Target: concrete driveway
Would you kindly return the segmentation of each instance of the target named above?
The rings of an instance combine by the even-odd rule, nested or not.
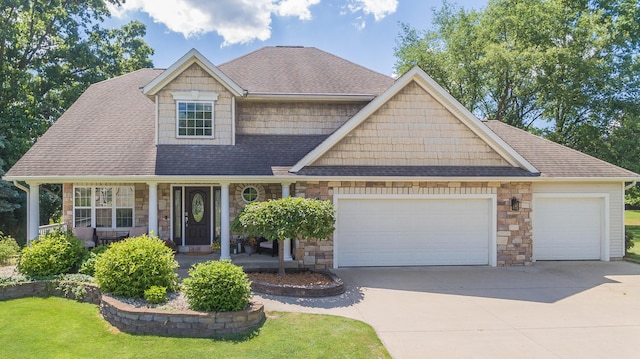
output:
[[[264,295],[259,296],[267,310],[294,311],[339,315],[364,321],[373,327],[393,358],[640,358],[640,265],[624,262],[538,262],[531,266],[515,268],[465,267],[355,268],[334,270],[347,284],[347,292],[341,296],[321,299],[288,298]]]

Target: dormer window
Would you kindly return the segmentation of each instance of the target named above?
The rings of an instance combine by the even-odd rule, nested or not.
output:
[[[177,131],[178,137],[213,137],[213,102],[177,102]]]
[[[177,92],[172,92],[173,97],[176,102],[176,137],[181,138],[210,138],[214,137],[214,116],[215,102],[218,97],[218,93],[214,92],[194,91],[181,91]]]

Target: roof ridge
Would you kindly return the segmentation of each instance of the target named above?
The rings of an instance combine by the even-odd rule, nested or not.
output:
[[[387,77],[395,81],[393,77],[376,71],[354,62],[350,60],[336,55],[323,50],[316,47],[307,47],[305,48],[313,49],[328,55],[337,59],[343,61],[347,62],[351,64],[367,71],[368,72]]]
[[[236,61],[249,56],[253,54],[266,48],[275,47],[273,46],[264,46],[262,47],[257,49],[240,56],[232,59],[220,64],[219,64],[215,66],[219,68],[222,66]]]

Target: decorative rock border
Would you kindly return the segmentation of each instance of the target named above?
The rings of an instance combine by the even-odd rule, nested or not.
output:
[[[295,297],[302,297],[311,298],[335,296],[345,293],[344,283],[341,278],[328,271],[321,271],[302,269],[290,268],[286,268],[285,272],[296,273],[307,271],[324,274],[331,278],[333,283],[326,286],[307,286],[285,285],[278,285],[260,281],[252,281],[251,287],[253,291],[260,293],[273,295]],[[245,272],[249,273],[254,272],[277,272],[277,269],[246,269]]]
[[[164,336],[193,337],[212,337],[249,332],[262,324],[265,320],[264,307],[262,303],[252,302],[248,309],[242,311],[228,312],[221,312],[169,311],[150,308],[138,308],[122,302],[103,294],[100,306],[100,312],[107,321],[121,331],[136,334],[148,334]]]
[[[99,305],[101,314],[112,325],[122,331],[133,334],[147,334],[176,337],[216,337],[234,334],[248,333],[262,325],[266,318],[263,303],[252,302],[248,308],[242,311],[228,312],[167,311],[150,308],[138,308],[122,302],[106,294],[102,294],[95,284],[65,281],[37,281],[17,284],[0,288],[0,301],[28,297],[44,297],[53,296],[70,299],[74,299]],[[67,284],[84,287],[84,295],[77,299],[72,290],[66,291],[62,289]]]

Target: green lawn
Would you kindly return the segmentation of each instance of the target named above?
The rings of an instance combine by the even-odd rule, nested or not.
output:
[[[371,327],[362,322],[335,316],[274,312],[267,312],[268,319],[257,334],[249,338],[234,340],[171,338],[151,336],[137,336],[119,332],[108,324],[100,315],[97,306],[59,298],[26,298],[0,302],[0,346],[3,358],[200,358],[391,358]]]
[[[630,226],[640,226],[640,210],[625,210],[625,225]]]

